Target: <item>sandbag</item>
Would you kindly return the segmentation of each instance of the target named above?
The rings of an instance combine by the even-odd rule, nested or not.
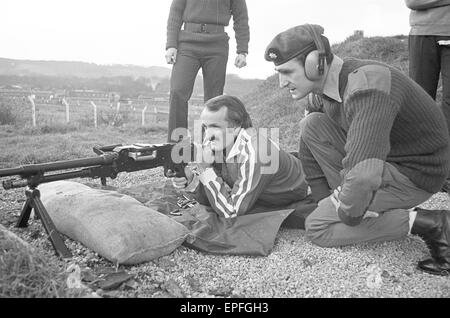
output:
[[[40,185],[41,199],[59,232],[81,243],[112,262],[122,264],[136,264],[144,262],[169,254],[184,242],[189,233],[188,229],[165,215],[145,206],[134,198],[117,192],[91,188],[85,185],[71,181],[58,181]]]

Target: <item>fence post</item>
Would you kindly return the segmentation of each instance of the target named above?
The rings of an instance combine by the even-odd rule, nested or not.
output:
[[[156,106],[154,108],[154,118],[153,122],[156,123],[157,123],[157,120],[158,110]]]
[[[114,117],[113,123],[114,127],[116,124],[120,119],[120,108],[121,104],[120,101],[118,101],[116,107],[116,113]]]
[[[141,125],[144,126],[145,126],[145,113],[147,109],[147,104],[142,111],[142,118]]]
[[[70,116],[69,118],[70,114],[69,116],[70,107],[66,100],[65,99],[64,97],[62,100],[62,102],[65,106],[66,110],[66,123],[68,124],[70,121]]]
[[[118,117],[120,113],[120,110],[121,104],[118,100],[116,108],[116,117]]]
[[[36,127],[36,108],[34,100],[35,99],[35,95],[29,95],[28,98],[32,106],[32,123],[33,127]]]
[[[96,104],[92,101],[90,102],[94,109],[94,127],[97,128],[97,108]]]

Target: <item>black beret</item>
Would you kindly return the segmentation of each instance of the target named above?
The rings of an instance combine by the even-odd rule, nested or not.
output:
[[[282,64],[301,54],[305,54],[317,48],[316,47],[313,36],[306,25],[300,25],[289,29],[277,35],[266,48],[265,55],[265,59],[268,61],[272,61],[277,66]],[[324,28],[319,25],[312,24],[310,26],[314,28],[319,36],[323,34]]]

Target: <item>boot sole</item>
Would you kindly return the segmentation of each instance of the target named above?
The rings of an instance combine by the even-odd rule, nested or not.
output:
[[[443,270],[439,272],[433,271],[427,269],[421,268],[418,264],[416,268],[421,271],[432,275],[444,276],[448,276],[450,275],[450,271],[448,270]]]

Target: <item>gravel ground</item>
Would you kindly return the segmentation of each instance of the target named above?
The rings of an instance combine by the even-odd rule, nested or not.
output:
[[[315,297],[450,297],[450,278],[430,275],[415,269],[417,261],[430,257],[424,242],[418,236],[410,236],[401,241],[365,244],[340,248],[320,248],[306,241],[302,230],[281,229],[275,243],[274,249],[268,257],[220,256],[195,251],[182,246],[169,255],[137,266],[116,266],[78,243],[65,237],[65,242],[75,256],[69,260],[60,260],[52,254],[52,248],[39,221],[31,220],[29,228],[17,229],[14,225],[24,200],[23,188],[9,191],[2,191],[0,198],[0,223],[15,233],[44,254],[53,262],[65,262],[67,267],[74,263],[80,267],[84,284],[89,287],[94,296],[107,297],[154,297],[158,298],[177,297],[228,297],[232,298]],[[127,187],[161,179],[162,171],[156,170],[121,175],[116,179],[108,183],[117,187]],[[94,283],[109,273],[119,273],[123,271],[133,278],[114,287],[100,288]],[[436,209],[450,209],[450,197],[443,193],[439,193],[423,204],[423,208]],[[88,183],[93,181],[84,179],[76,181]]]

